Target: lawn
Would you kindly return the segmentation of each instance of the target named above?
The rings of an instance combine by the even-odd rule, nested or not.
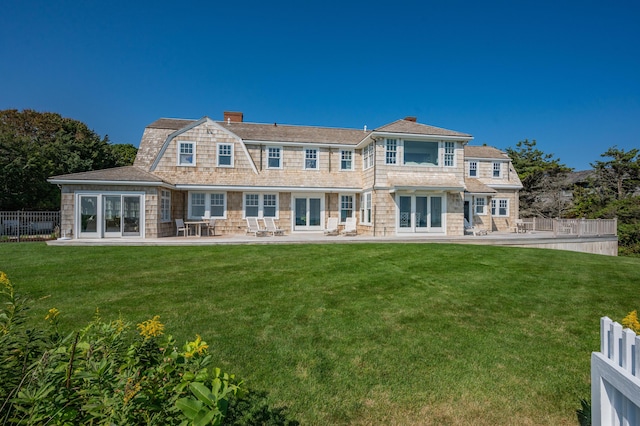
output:
[[[0,244],[0,265],[20,291],[35,299],[32,312],[41,319],[52,306],[58,308],[67,329],[89,321],[97,307],[105,320],[121,315],[136,323],[158,314],[169,331],[182,342],[198,333],[208,342],[221,367],[242,377],[249,386],[267,391],[273,404],[287,406],[291,415],[305,425],[349,424],[574,425],[580,398],[589,397],[590,353],[599,348],[599,318],[606,315],[618,321],[630,311],[639,308],[640,259],[611,257],[547,250],[437,244],[353,244],[166,247],[50,247],[40,243]]]

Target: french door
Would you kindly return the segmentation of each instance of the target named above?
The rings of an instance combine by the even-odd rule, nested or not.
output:
[[[397,228],[398,232],[411,232],[415,233],[422,232],[444,232],[443,221],[443,195],[397,195]]]
[[[299,195],[294,195],[294,213],[293,217],[295,231],[307,231],[322,230],[322,214],[324,210],[324,195],[303,196]]]
[[[107,238],[129,236],[142,236],[142,194],[129,194],[109,193],[107,194],[82,194],[78,196],[77,228],[78,236],[82,238]]]

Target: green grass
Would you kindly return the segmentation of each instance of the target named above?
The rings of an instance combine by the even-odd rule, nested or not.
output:
[[[599,317],[606,315],[618,320],[639,307],[640,259],[608,257],[561,251],[438,244],[362,244],[184,247],[51,247],[38,243],[0,245],[0,267],[20,290],[35,299],[34,312],[42,319],[50,307],[61,309],[65,328],[89,322],[97,306],[106,320],[121,315],[137,323],[158,314],[179,342],[201,333],[223,369],[243,377],[251,387],[267,390],[274,405],[286,405],[301,424],[381,424],[574,425],[580,398],[589,397],[590,353],[599,348]]]

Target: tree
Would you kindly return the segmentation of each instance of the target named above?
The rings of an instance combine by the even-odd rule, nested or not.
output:
[[[618,149],[617,146],[613,146],[600,156],[611,158],[609,161],[597,161],[591,164],[595,171],[596,175],[597,183],[606,190],[604,196],[614,198],[618,200],[622,199],[634,193],[640,185],[640,160],[639,149],[632,149],[626,153],[624,149]]]
[[[137,153],[137,149],[134,145],[130,144],[114,144],[110,145],[112,154],[115,160],[115,166],[118,167],[123,166],[132,165],[136,157]]]
[[[523,188],[520,192],[520,212],[522,216],[532,216],[555,217],[562,216],[570,206],[569,200],[562,197],[561,193],[566,176],[572,169],[563,164],[552,154],[547,154],[536,148],[536,141],[526,139],[517,143],[515,148],[507,148],[506,150],[523,184]]]
[[[119,165],[115,145],[110,145],[107,137],[101,138],[83,123],[79,121],[63,117],[59,114],[29,110],[0,110],[0,210],[57,210],[60,206],[60,190],[46,181],[49,176],[107,168]]]

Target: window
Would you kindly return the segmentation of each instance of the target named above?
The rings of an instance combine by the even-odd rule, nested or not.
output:
[[[219,218],[225,217],[225,210],[226,212],[225,203],[225,193],[211,193],[210,196],[210,217],[221,217]]]
[[[263,217],[276,217],[277,207],[277,194],[263,194]]]
[[[374,156],[374,144],[372,143],[368,145],[363,149],[363,169],[367,169],[372,167],[373,166]]]
[[[353,151],[347,150],[342,150],[341,153],[341,170],[352,170],[353,168]]]
[[[160,205],[160,214],[162,222],[171,222],[171,192],[166,190],[161,190]]]
[[[218,157],[217,162],[218,167],[233,167],[233,144],[227,144],[219,143],[217,146]]]
[[[189,217],[205,217],[205,209],[206,203],[205,201],[206,197],[206,193],[190,193],[191,197],[190,208],[190,212]]]
[[[225,193],[189,192],[188,218],[206,218],[210,217],[221,218],[226,218],[226,197]]]
[[[340,221],[344,223],[347,218],[353,217],[353,195],[341,195],[340,200]]]
[[[307,169],[318,169],[318,150],[316,149],[305,149],[305,159],[304,168]]]
[[[281,155],[282,151],[280,147],[268,147],[268,158],[267,167],[277,169],[281,168]]]
[[[386,146],[385,163],[388,164],[396,164],[397,160],[397,140],[395,139],[386,139]]]
[[[178,165],[185,166],[195,166],[195,142],[178,142]]]
[[[361,217],[360,221],[364,224],[371,224],[372,218],[372,192],[368,192],[361,195],[361,200],[360,204],[361,212]]]
[[[404,141],[404,165],[437,166],[438,164],[438,142],[407,141]]]
[[[445,142],[444,153],[444,166],[447,167],[453,167],[454,165],[455,154],[454,145],[455,147],[454,142]]]
[[[492,216],[503,217],[508,216],[508,199],[491,199],[491,212]]]
[[[484,197],[476,197],[475,200],[475,213],[478,215],[485,215],[486,213],[486,198]]]
[[[477,166],[478,168],[478,163],[475,161],[471,161],[469,164],[469,176],[472,177],[477,177],[478,175]]]
[[[277,217],[278,209],[278,198],[277,194],[254,194],[244,193],[244,217],[255,217],[259,218],[266,217]]]
[[[499,162],[494,162],[493,165],[493,177],[496,178],[500,178],[501,176],[501,163]]]

